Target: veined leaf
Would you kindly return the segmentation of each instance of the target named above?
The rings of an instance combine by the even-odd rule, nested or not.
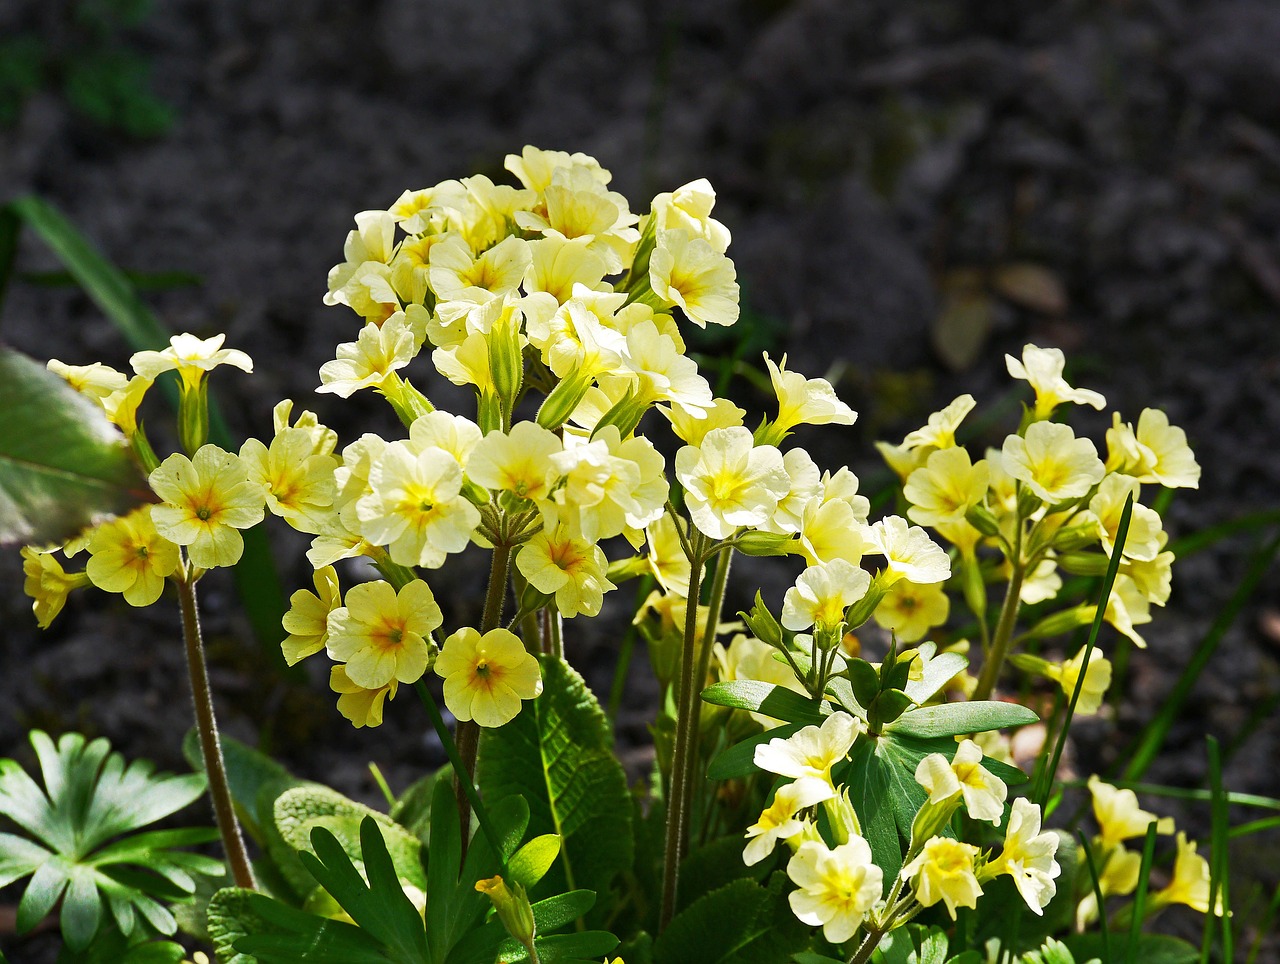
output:
[[[737,880],[701,898],[673,919],[654,944],[654,960],[660,964],[780,964],[809,942],[809,928],[800,924],[783,899],[751,880]]]
[[[608,892],[615,875],[631,867],[633,856],[632,808],[624,773],[613,752],[613,737],[599,704],[578,674],[561,659],[542,659],[544,690],[538,698],[525,704],[520,714],[503,727],[483,731],[479,756],[479,785],[487,798],[498,800],[510,795],[522,796],[530,805],[529,832],[536,835],[553,833],[561,836],[561,855],[535,891],[544,895],[585,888],[596,891],[600,897],[592,915],[601,916],[609,910]]]
[[[748,776],[757,770],[754,764],[754,754],[757,747],[763,745],[776,738],[786,739],[798,732],[806,724],[792,723],[756,734],[720,752],[710,762],[707,775],[709,779],[722,780]]]
[[[1035,712],[1020,704],[997,701],[971,701],[932,705],[909,711],[885,727],[886,732],[924,739],[982,732],[1014,726],[1021,726],[1036,722],[1040,719]]]
[[[785,687],[754,680],[733,680],[716,683],[703,690],[701,699],[713,704],[760,713],[775,719],[810,724],[821,724],[825,717],[820,708],[820,704]]]
[[[7,349],[0,349],[0,410],[6,415],[0,425],[0,545],[23,543],[45,544],[65,541],[89,526],[154,498],[134,462],[125,439],[97,405],[31,359]]]

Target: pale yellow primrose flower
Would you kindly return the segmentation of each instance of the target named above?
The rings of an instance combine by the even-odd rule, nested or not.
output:
[[[482,433],[477,424],[464,416],[441,411],[435,411],[419,417],[410,425],[408,444],[409,450],[417,454],[430,447],[436,447],[448,453],[465,469],[468,464],[472,451],[482,438]]]
[[[88,366],[75,366],[64,363],[56,359],[50,359],[47,363],[47,369],[65,380],[78,392],[100,403],[113,393],[122,391],[128,383],[128,376],[104,364],[96,362]]]
[[[1126,499],[1132,493],[1134,500],[1130,522],[1122,554],[1126,558],[1144,561],[1154,560],[1161,548],[1162,519],[1157,512],[1139,503],[1140,487],[1137,480],[1125,475],[1111,473],[1103,479],[1089,504],[1089,511],[1079,522],[1091,521],[1096,525],[1101,545],[1109,558],[1113,551]]]
[[[1099,649],[1095,648],[1092,652],[1075,711],[1077,715],[1095,715],[1101,706],[1112,679],[1112,667],[1110,661],[1104,657]],[[1078,683],[1083,664],[1086,647],[1082,647],[1074,657],[1059,664],[1049,663],[1044,671],[1045,675],[1059,683],[1069,701]]]
[[[707,410],[713,408],[715,403],[710,385],[698,371],[696,362],[684,355],[669,334],[660,331],[653,321],[641,321],[629,330],[621,353],[622,369],[634,384],[637,400],[648,403],[667,402],[696,420],[703,420]]]
[[[171,336],[169,347],[161,351],[140,351],[131,356],[130,363],[136,374],[154,380],[160,373],[176,369],[187,389],[195,389],[208,371],[220,365],[227,364],[249,373],[253,371],[253,363],[247,354],[239,350],[221,348],[226,334],[219,334],[204,340],[187,333]]]
[[[855,565],[860,562],[865,552],[870,551],[864,538],[867,529],[853,505],[842,499],[825,500],[819,496],[807,501],[803,511],[797,549],[810,565],[842,559]]]
[[[171,454],[149,475],[150,486],[164,502],[151,508],[152,519],[160,536],[187,549],[188,557],[194,566],[205,569],[235,565],[243,551],[243,540],[238,530],[251,527],[264,519],[266,493],[261,485],[249,479],[246,467],[240,457],[207,443],[190,459],[179,453]]]
[[[484,293],[482,297],[495,298],[516,291],[532,261],[532,253],[528,241],[514,236],[508,237],[478,256],[474,256],[468,244],[458,234],[450,234],[442,241],[432,246],[429,255],[428,279],[438,301],[445,302],[457,299],[467,293]]]
[[[1121,573],[1116,577],[1107,605],[1104,617],[1108,623],[1131,640],[1140,648],[1147,648],[1147,642],[1136,630],[1136,626],[1151,622],[1150,601],[1131,576]]]
[[[1092,796],[1092,805],[1095,818],[1100,828],[1100,837],[1105,847],[1110,848],[1129,838],[1145,835],[1150,824],[1156,821],[1158,833],[1167,834],[1174,832],[1173,818],[1159,818],[1153,813],[1144,810],[1139,807],[1135,793],[1131,790],[1117,788],[1101,781],[1096,774],[1090,777],[1087,784]]]
[[[331,667],[330,688],[339,695],[337,702],[337,710],[357,728],[378,726],[382,723],[384,702],[395,697],[400,682],[394,679],[385,685],[367,689],[351,681],[343,664]]]
[[[321,386],[315,390],[319,393],[332,393],[344,398],[363,388],[380,388],[395,371],[408,365],[417,352],[416,340],[403,312],[395,312],[382,325],[366,324],[361,330],[356,341],[338,344],[336,358],[324,364],[320,370]]]
[[[1188,840],[1184,832],[1179,831],[1176,838],[1177,850],[1173,875],[1168,885],[1151,896],[1150,906],[1153,910],[1176,903],[1183,904],[1207,915],[1210,909],[1210,870],[1207,859],[1197,854],[1197,843]],[[1223,914],[1222,892],[1220,888],[1216,896],[1213,912],[1217,917]]]
[[[808,725],[786,739],[775,738],[754,748],[754,763],[758,768],[783,776],[795,778],[813,777],[831,783],[831,768],[846,757],[863,728],[862,721],[840,710],[827,717],[821,726]]]
[[[325,648],[328,640],[328,616],[342,604],[338,575],[331,564],[315,570],[313,577],[316,593],[303,589],[296,590],[290,597],[290,608],[282,618],[282,626],[290,634],[280,643],[287,665],[291,666]]]
[[[723,254],[731,242],[731,234],[726,226],[710,216],[715,202],[715,192],[708,179],[702,178],[678,187],[674,192],[657,194],[652,201],[652,215],[657,232],[683,228],[694,236],[703,238],[718,252]]]
[[[790,480],[789,492],[780,499],[774,515],[760,528],[768,532],[791,535],[799,533],[803,525],[805,507],[813,500],[824,495],[820,470],[809,454],[803,448],[792,448],[783,454],[783,466]]]
[[[814,625],[819,632],[834,632],[843,622],[846,609],[865,596],[870,586],[870,575],[864,570],[841,559],[836,559],[828,563],[808,567],[802,572],[793,586],[786,591],[781,617],[782,626],[793,631],[802,631]]]
[[[1117,844],[1103,856],[1098,878],[1098,888],[1104,897],[1128,895],[1136,889],[1141,873],[1142,858],[1140,853],[1127,850],[1122,844]],[[1096,894],[1090,891],[1081,900],[1077,907],[1076,916],[1077,929],[1082,930],[1099,915]],[[1095,837],[1095,846],[1099,843]]]
[[[741,526],[762,526],[767,522],[780,499],[785,497],[790,488],[790,479],[785,470],[781,452],[773,446],[755,446],[750,430],[743,427],[712,430],[707,434],[700,447],[686,446],[680,449],[676,458],[676,476],[686,489],[686,506],[695,524],[704,534],[716,539],[727,539]]]
[[[915,779],[929,794],[929,802],[935,804],[943,803],[957,794],[961,795],[969,815],[973,818],[998,824],[1002,817],[1008,787],[1000,779],[981,766],[982,750],[973,740],[965,739],[959,745],[950,764],[941,753],[932,753],[922,759],[916,769]]]
[[[517,496],[535,501],[546,499],[556,481],[558,470],[551,457],[564,449],[561,440],[552,432],[532,422],[517,422],[508,433],[492,430],[474,446],[467,467],[467,474],[472,481],[488,489],[508,491]]]
[[[239,451],[251,481],[261,484],[266,492],[266,507],[275,515],[282,517],[296,530],[312,534],[322,532],[331,514],[336,490],[334,471],[340,463],[336,456],[315,453],[315,436],[309,428],[289,428],[275,434],[269,448],[256,438],[247,439]]]
[[[1136,440],[1144,456],[1143,464],[1138,469],[1139,482],[1156,482],[1167,487],[1183,487],[1198,488],[1201,470],[1186,440],[1186,435],[1183,429],[1170,425],[1167,415],[1161,410],[1147,408],[1140,414],[1136,435]]]
[[[380,580],[355,586],[347,593],[344,606],[334,609],[327,617],[328,639],[325,648],[332,659],[346,664],[346,673],[351,682],[368,690],[382,687],[394,680],[406,683],[416,682],[427,671],[430,655],[429,639],[431,632],[442,624],[442,614],[430,589],[423,580],[413,580],[397,592],[389,583]]]
[[[745,835],[748,841],[743,854],[744,863],[749,866],[759,863],[772,853],[779,841],[786,842],[805,832],[807,822],[797,816],[799,812],[834,796],[836,791],[826,782],[815,778],[803,778],[779,788],[772,801],[764,810],[755,824],[747,828]]]
[[[892,455],[904,460],[908,452],[917,449],[944,449],[955,445],[955,433],[965,417],[977,404],[972,395],[966,393],[959,396],[941,410],[930,415],[925,426],[908,434],[900,447],[884,446],[881,450],[888,461]],[[910,472],[899,472],[905,476]],[[889,461],[896,468],[900,467]]]
[[[43,552],[30,546],[21,548],[24,574],[24,593],[33,600],[33,610],[40,628],[47,629],[64,607],[67,597],[72,590],[88,585],[91,581],[85,572],[67,573],[50,552]]]
[[[121,593],[128,604],[137,607],[151,605],[161,596],[166,578],[176,571],[180,563],[180,555],[177,546],[159,536],[152,521],[150,507],[144,506],[126,515],[102,524],[94,529],[89,538],[88,549],[91,556],[85,568],[89,579],[97,587],[106,591]]]
[[[786,370],[786,355],[784,354],[780,364],[775,364],[765,352],[764,358],[779,405],[779,414],[770,428],[776,437],[780,437],[796,425],[806,424],[816,425],[825,424],[852,425],[858,416],[847,404],[840,400],[831,384],[824,378],[806,378],[802,374]]]
[[[834,944],[840,944],[850,939],[883,893],[883,872],[873,861],[869,844],[861,837],[852,837],[848,842],[833,849],[818,841],[805,841],[788,862],[787,873],[798,889],[789,895],[789,904],[799,920],[812,926],[822,925],[825,939]]]
[[[554,493],[560,515],[567,515],[582,538],[591,543],[618,535],[629,529],[640,530],[663,515],[668,491],[664,459],[647,439],[639,436],[622,441],[617,426],[606,426],[591,441],[579,441],[566,436],[564,451],[551,454],[550,459],[565,484]]]
[[[691,564],[681,545],[675,521],[668,514],[664,513],[646,528],[647,556],[653,576],[665,592],[688,596],[691,571]]]
[[[918,585],[908,580],[900,580],[890,587],[873,613],[873,617],[878,625],[893,632],[899,641],[910,643],[922,640],[929,630],[946,622],[950,608],[949,598],[940,584]]]
[[[989,472],[985,459],[972,464],[968,451],[962,447],[954,446],[931,452],[924,466],[911,472],[903,489],[903,494],[911,504],[906,515],[916,524],[932,526],[962,522],[969,509],[982,502],[987,492],[989,481]]]
[[[657,409],[670,420],[673,430],[678,437],[687,444],[696,447],[701,445],[707,433],[716,429],[742,426],[746,412],[727,399],[714,398],[709,409],[687,409],[678,406]]]
[[[919,585],[943,582],[951,576],[950,563],[944,550],[931,540],[925,530],[918,526],[909,526],[906,520],[898,516],[889,516],[865,528],[866,552],[886,556],[886,565],[879,577],[887,587],[904,578]]]
[[[443,695],[447,707],[459,721],[473,720],[482,727],[499,727],[510,721],[520,712],[523,700],[538,697],[543,687],[538,660],[526,651],[520,638],[500,627],[482,635],[475,628],[464,627],[449,637],[435,663],[435,672],[444,679]]]
[[[786,662],[775,657],[779,652],[764,642],[741,633],[736,633],[727,647],[718,641],[713,644],[713,667],[716,679],[721,681],[752,680],[778,685],[803,695],[807,695],[807,691]],[[750,712],[751,718],[766,730],[781,725],[783,721],[756,712]]]
[[[1055,878],[1061,875],[1061,868],[1054,858],[1061,840],[1052,832],[1041,833],[1042,809],[1024,798],[1018,798],[1013,802],[1002,852],[983,867],[983,879],[1003,873],[1011,875],[1019,892],[1033,912],[1040,916],[1056,892]]]
[[[558,611],[565,617],[573,617],[580,613],[593,617],[600,612],[604,593],[617,587],[607,579],[608,561],[600,547],[586,540],[573,537],[562,524],[551,529],[543,528],[521,546],[515,560],[517,568],[536,589],[547,594],[554,594]]]
[[[1138,591],[1151,603],[1162,606],[1166,604],[1171,592],[1171,567],[1175,557],[1171,551],[1161,551],[1152,561],[1122,560],[1120,574],[1130,578]],[[1159,540],[1162,550],[1167,541],[1167,533],[1162,531]]]
[[[479,510],[460,494],[463,476],[457,460],[443,449],[430,446],[415,454],[405,442],[395,442],[388,445],[369,469],[369,493],[360,498],[356,508],[360,532],[370,543],[387,546],[393,561],[403,565],[439,568],[449,553],[463,551],[480,520]]]
[[[109,421],[119,427],[126,437],[131,438],[137,431],[137,411],[146,393],[154,382],[149,378],[136,375],[127,382],[124,388],[114,392],[102,399],[103,408]]]
[[[530,242],[532,260],[524,278],[523,287],[527,295],[544,292],[554,297],[558,304],[563,304],[573,297],[575,285],[581,284],[593,289],[600,285],[606,273],[605,262],[600,256],[588,249],[592,238],[567,239],[553,234]]]
[[[725,254],[716,251],[709,242],[684,230],[670,230],[657,234],[657,244],[650,258],[649,280],[653,291],[666,305],[678,305],[692,322],[703,328],[709,323],[728,326],[737,322],[739,314],[739,288],[733,263]]]
[[[977,899],[983,892],[975,873],[975,860],[980,850],[975,846],[945,837],[932,837],[924,846],[920,854],[902,869],[900,875],[903,880],[911,881],[916,899],[926,908],[943,901],[949,914],[955,921],[957,907],[976,908]]]
[[[595,158],[579,151],[572,154],[562,151],[544,150],[526,144],[520,155],[510,154],[505,156],[504,167],[518,178],[525,188],[533,190],[540,194],[550,185],[557,168],[580,168],[588,172],[602,185],[607,185],[612,177],[611,173],[602,167]]]
[[[1051,505],[1082,497],[1105,476],[1105,468],[1091,440],[1077,437],[1068,425],[1050,422],[1036,422],[1029,426],[1024,437],[1011,435],[1006,438],[1002,452],[1003,468],[1010,476],[1027,484],[1037,497]]]
[[[1100,411],[1105,405],[1105,398],[1100,394],[1090,390],[1072,388],[1062,376],[1065,365],[1065,358],[1060,348],[1042,349],[1028,343],[1024,347],[1021,362],[1010,354],[1005,356],[1008,372],[1014,378],[1028,381],[1036,393],[1035,415],[1037,419],[1047,418],[1060,403],[1067,402],[1088,405]]]

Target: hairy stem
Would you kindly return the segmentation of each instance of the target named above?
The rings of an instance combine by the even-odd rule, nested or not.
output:
[[[1027,567],[1022,557],[1022,521],[1020,513],[1016,522],[1014,541],[1010,558],[1011,576],[989,652],[987,653],[977,685],[971,697],[972,700],[986,700],[990,698],[1007,656],[1021,603],[1020,594]]]
[[[240,827],[235,815],[225,764],[220,745],[200,626],[194,580],[189,572],[187,577],[177,579],[178,584],[189,676],[192,692],[198,736],[216,821],[235,884],[240,888],[256,889],[256,883]]]

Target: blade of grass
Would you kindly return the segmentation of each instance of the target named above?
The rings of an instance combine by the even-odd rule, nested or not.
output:
[[[169,334],[139,298],[125,274],[109,262],[73,224],[47,201],[30,195],[12,201],[2,211],[31,228],[62,262],[65,268],[122,334],[133,350],[161,350],[169,344]],[[278,644],[281,637],[281,620],[287,608],[278,573],[264,528],[256,527],[244,532],[244,553],[233,571],[238,591],[257,638],[274,666],[282,671],[286,666]],[[209,398],[210,441],[232,452],[238,447],[214,398]],[[163,379],[160,384],[173,409],[177,411],[177,379]],[[3,225],[0,221],[0,255],[3,255]]]
[[[1271,925],[1280,909],[1280,885],[1278,885],[1264,914],[1256,929],[1256,934],[1247,959],[1246,964],[1255,964],[1262,947],[1262,942],[1265,936],[1271,933]]]
[[[1271,817],[1257,820],[1235,826],[1231,828],[1228,835],[1230,839],[1234,839],[1280,827],[1280,817]]]
[[[6,206],[0,209],[0,305],[2,305],[13,270],[21,225],[21,218]]]
[[[1096,865],[1092,846],[1083,832],[1077,831],[1077,835],[1083,849],[1094,895],[1097,903],[1104,960],[1111,961],[1112,957],[1110,947],[1110,933],[1106,913],[1104,897],[1101,889],[1100,878]]]
[[[1146,916],[1146,903],[1149,887],[1149,874],[1153,863],[1158,821],[1151,821],[1147,827],[1142,853],[1137,889],[1135,893],[1126,946],[1126,960],[1131,964],[1138,962],[1137,954],[1141,928]]]
[[[1127,497],[1117,529],[1111,558],[1102,585],[1095,614],[1085,647],[1081,669],[1060,727],[1056,735],[1050,761],[1043,773],[1043,786],[1038,781],[1032,797],[1034,801],[1043,805],[1052,786],[1065,744],[1070,725],[1086,679],[1091,657],[1100,628],[1104,620],[1107,606],[1118,571],[1133,511],[1133,493]]]
[[[1107,781],[1120,789],[1129,789],[1137,793],[1189,801],[1212,801],[1213,796],[1210,790],[1173,787],[1120,779]],[[1230,805],[1254,806],[1263,809],[1280,810],[1280,799],[1259,795],[1234,792],[1228,792],[1225,797]],[[1081,788],[1086,787],[1086,782],[1082,780],[1063,781],[1065,786]]]
[[[607,716],[611,722],[615,722],[621,705],[627,680],[629,676],[629,669],[639,629],[633,622],[625,634],[619,650],[617,663],[608,701]],[[637,612],[652,590],[655,580],[650,576],[642,576],[638,581],[634,608]]]
[[[1221,904],[1222,912],[1220,916],[1221,930],[1222,960],[1229,961],[1234,959],[1233,934],[1231,930],[1228,886],[1229,878],[1229,813],[1222,782],[1222,764],[1219,743],[1213,736],[1206,736],[1211,792],[1213,796],[1211,807],[1211,849],[1209,899],[1209,911],[1206,915],[1206,928],[1205,941],[1202,945],[1202,960],[1207,961],[1207,955],[1212,943],[1212,934],[1216,908]]]
[[[1243,532],[1254,532],[1280,523],[1280,508],[1248,513],[1207,528],[1173,541],[1167,548],[1179,559],[1203,550],[1222,540]]]
[[[1272,563],[1280,546],[1280,536],[1275,536],[1252,556],[1248,570],[1229,601],[1221,611],[1169,695],[1163,702],[1160,710],[1135,741],[1135,748],[1122,774],[1125,780],[1137,780],[1144,774],[1154,759],[1196,682],[1228,630],[1232,626]]]

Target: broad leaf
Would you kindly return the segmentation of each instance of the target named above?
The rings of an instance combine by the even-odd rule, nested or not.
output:
[[[1200,959],[1199,951],[1186,941],[1167,935],[1141,933],[1129,959],[1147,964],[1193,964]],[[1100,933],[1070,935],[1064,941],[1077,962],[1085,962],[1093,958],[1104,959],[1104,946]],[[1109,934],[1112,953],[1124,953],[1127,938],[1124,934]]]
[[[753,761],[756,747],[766,744],[773,738],[787,739],[807,724],[793,723],[759,733],[723,750],[712,759],[709,765],[707,774],[710,779],[723,780],[748,776],[757,771]]]
[[[1037,722],[1039,718],[1035,712],[1020,704],[997,701],[972,701],[966,702],[947,703],[924,707],[905,713],[885,729],[899,735],[922,738],[945,737],[1026,725]]]
[[[0,545],[19,543],[47,544],[64,542],[89,526],[153,499],[122,434],[108,420],[100,407],[31,359],[7,349],[0,349],[0,425]]]
[[[783,964],[808,943],[810,929],[798,922],[784,898],[750,880],[737,880],[701,898],[675,917],[654,943],[654,964]]]
[[[483,731],[479,757],[479,782],[486,799],[498,800],[511,795],[524,797],[530,809],[529,832],[535,835],[554,833],[561,836],[561,855],[537,889],[543,895],[584,888],[596,891],[601,898],[592,914],[599,918],[610,909],[606,896],[616,875],[631,867],[633,854],[632,805],[624,773],[613,752],[613,739],[606,719],[595,698],[578,674],[561,659],[542,659],[544,690],[538,698],[525,704],[519,716],[501,728]]]
[[[820,725],[825,717],[820,704],[785,687],[754,680],[732,680],[713,684],[702,691],[702,700],[713,704],[760,713],[778,720]]]

